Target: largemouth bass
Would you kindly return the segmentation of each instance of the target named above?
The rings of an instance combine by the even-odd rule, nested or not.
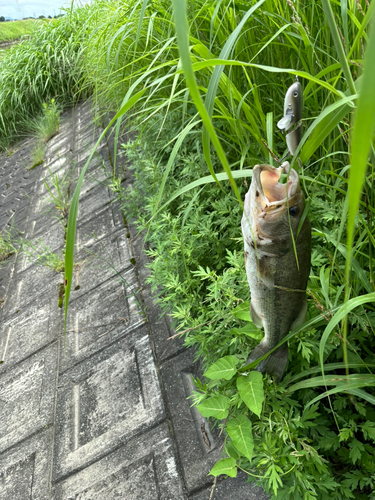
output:
[[[284,162],[279,169],[266,164],[254,166],[251,185],[244,202],[244,212],[241,223],[244,242],[246,272],[251,294],[250,314],[253,322],[259,327],[263,327],[265,336],[258,346],[251,353],[247,363],[257,360],[277,345],[291,330],[304,322],[307,308],[306,289],[310,269],[311,251],[311,229],[309,219],[305,219],[297,236],[297,231],[305,206],[304,196],[299,184],[299,177],[295,170],[290,168],[288,162]],[[282,379],[288,360],[288,345],[284,344],[259,363],[256,369],[263,373],[268,372],[277,383]],[[279,184],[280,174],[290,172],[287,184]],[[291,230],[294,237],[298,262],[294,251]]]

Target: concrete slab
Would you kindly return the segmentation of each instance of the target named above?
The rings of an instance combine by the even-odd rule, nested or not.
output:
[[[113,215],[112,204],[109,204],[104,207],[100,211],[92,213],[90,217],[85,220],[79,220],[77,224],[76,239],[76,244],[78,252],[83,246],[88,246],[100,240],[108,235],[118,229],[118,225],[116,225]]]
[[[62,280],[62,276],[53,270],[47,267],[38,265],[32,265],[24,271],[14,274],[14,278],[11,283],[6,298],[3,310],[3,318],[9,318],[33,302],[37,300],[39,296],[51,298],[56,298],[56,303],[58,302],[59,286]]]
[[[154,500],[158,498],[164,500],[182,500],[184,496],[182,483],[177,470],[172,443],[167,425],[163,424],[145,434],[130,439],[125,445],[120,447],[115,451],[81,471],[73,475],[55,487],[53,500],[115,500],[119,499],[138,500]]]
[[[147,332],[139,330],[88,359],[67,372],[60,377],[58,392],[54,471],[54,480],[81,469],[105,455],[134,436],[160,422],[164,416],[164,407],[156,371],[152,357],[152,353]]]
[[[102,210],[104,206],[110,204],[112,201],[112,197],[111,193],[108,188],[98,185],[87,191],[85,196],[80,199],[78,212],[78,216],[82,221],[90,219],[95,216],[97,212]]]
[[[49,500],[51,497],[50,472],[52,456],[51,452],[52,434],[52,429],[47,430],[37,434],[8,451],[4,453],[0,459],[0,498],[10,500]]]
[[[29,222],[28,225],[30,232],[27,238],[30,245],[25,246],[25,252],[20,255],[17,265],[17,272],[21,272],[32,265],[38,263],[38,255],[44,254],[48,251],[58,254],[62,259],[62,253],[61,251],[65,244],[64,235],[64,229],[62,223],[49,217],[49,222],[43,230],[36,231],[37,226],[36,221]]]
[[[255,486],[251,483],[248,483],[246,474],[240,471],[236,478],[228,478],[224,480],[218,481],[214,488],[211,487],[189,497],[189,500],[264,500],[268,500],[269,498],[262,489]]]
[[[58,308],[56,300],[47,298],[37,304],[33,304],[19,312],[9,319],[2,322],[0,329],[0,358],[3,362],[0,366],[0,373],[7,370],[11,367],[52,342],[57,339],[61,333],[62,311]]]
[[[14,271],[17,255],[12,255],[5,260],[0,263],[0,311],[2,311],[4,306],[10,282]]]
[[[74,292],[72,292],[72,301],[69,306],[67,328],[63,351],[61,355],[60,370],[64,371],[71,366],[111,343],[115,340],[128,334],[144,324],[145,320],[135,294],[136,278],[133,270],[127,277],[124,273],[126,281],[110,280],[90,292],[74,300]]]
[[[106,237],[98,241],[92,236],[86,234],[84,239],[80,241],[80,250],[76,255],[75,259],[77,263],[74,281],[75,285],[80,285],[82,290],[85,284],[94,287],[101,282],[103,282],[113,276],[120,275],[120,273],[133,267],[133,262],[126,236],[127,232],[126,229],[121,229],[110,234]],[[85,238],[87,243],[85,245]]]
[[[54,405],[57,365],[57,343],[35,354],[0,376],[0,394],[2,415],[7,416],[0,419],[0,453],[26,438],[52,424],[54,417]]]
[[[207,476],[212,467],[221,457],[222,438],[219,438],[217,430],[211,430],[206,419],[200,415],[197,409],[191,406],[192,402],[188,399],[192,394],[194,387],[190,376],[200,376],[200,369],[199,364],[194,362],[194,351],[190,349],[162,365],[161,371],[162,379],[165,389],[175,437],[183,470],[185,482],[189,493],[209,485],[213,480],[213,476]]]

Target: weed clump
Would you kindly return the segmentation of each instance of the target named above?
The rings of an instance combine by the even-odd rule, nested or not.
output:
[[[7,259],[17,251],[16,243],[12,237],[10,231],[3,231],[0,235],[0,263],[5,260]]]
[[[124,213],[136,223],[139,229],[147,232],[150,275],[149,281],[163,310],[171,315],[179,331],[185,330],[185,345],[194,347],[203,360],[206,378],[194,380],[197,388],[194,400],[200,412],[221,426],[225,422],[223,459],[212,469],[212,474],[236,475],[237,467],[248,472],[250,481],[255,479],[275,499],[367,499],[374,489],[375,415],[371,404],[345,392],[333,394],[330,399],[324,398],[319,360],[320,340],[327,324],[343,299],[343,287],[339,280],[340,273],[330,277],[329,270],[334,257],[337,269],[344,269],[345,246],[335,246],[340,234],[340,212],[326,200],[331,187],[320,167],[314,169],[314,178],[321,188],[311,197],[311,210],[315,226],[326,235],[324,243],[315,230],[309,290],[309,309],[306,324],[289,338],[290,361],[287,374],[281,384],[275,386],[269,377],[262,378],[258,372],[240,372],[250,353],[263,337],[263,333],[252,323],[249,313],[249,291],[245,270],[240,223],[242,213],[228,186],[223,185],[224,193],[212,181],[194,188],[194,180],[204,176],[206,169],[204,157],[197,143],[194,131],[183,143],[166,180],[161,198],[159,189],[172,151],[166,146],[174,136],[177,112],[166,117],[155,115],[139,139],[122,145],[135,180],[126,191],[117,186],[117,191]],[[367,377],[368,383],[373,384],[373,375],[364,375],[374,364],[372,352],[375,348],[372,333],[375,323],[375,312],[362,307],[349,315],[350,334],[348,338],[352,378]],[[326,384],[346,379],[339,334],[331,336],[325,346]],[[357,294],[369,286],[367,269],[354,284]],[[246,395],[247,383],[259,395],[259,399]],[[239,180],[237,184],[242,197],[249,187]],[[365,389],[369,399],[375,397],[371,385]],[[168,201],[172,201],[155,216],[156,211]],[[246,429],[246,441],[239,439]],[[186,185],[193,185],[190,189],[183,191]],[[173,199],[176,192],[182,193]]]
[[[46,146],[48,141],[58,133],[60,124],[60,111],[56,103],[55,99],[51,99],[49,103],[43,103],[43,113],[37,118],[31,119],[27,127],[34,135],[36,143],[31,153],[32,163],[31,169],[40,164],[43,163]]]

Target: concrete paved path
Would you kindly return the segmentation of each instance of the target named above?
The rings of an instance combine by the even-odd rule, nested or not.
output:
[[[200,373],[192,351],[184,349],[180,340],[167,340],[173,333],[153,302],[149,287],[145,283],[147,272],[142,240],[131,225],[127,226],[105,182],[111,169],[108,145],[104,140],[91,162],[82,190],[77,228],[76,263],[66,337],[62,335],[63,316],[58,304],[62,275],[21,253],[3,261],[0,271],[1,324],[0,329],[0,418],[0,498],[5,500],[181,500],[266,500],[264,493],[248,484],[244,476],[218,482],[211,497],[213,477],[206,474],[220,457],[222,440],[186,399],[192,392],[191,376]],[[33,242],[42,251],[47,244],[51,251],[61,254],[64,244],[64,229],[44,179],[56,197],[52,178],[64,178],[72,194],[76,178],[83,166],[100,131],[94,128],[90,105],[86,103],[64,114],[59,134],[49,142],[44,164],[28,171],[33,140],[27,140],[10,156],[3,154],[0,160],[0,230],[13,224],[13,234],[23,231],[23,238]]]

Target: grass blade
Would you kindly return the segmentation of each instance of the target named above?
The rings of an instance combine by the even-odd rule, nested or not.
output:
[[[78,210],[80,192],[85,173],[90,162],[98,146],[114,122],[130,109],[142,97],[146,90],[147,89],[143,89],[126,102],[104,130],[97,141],[90,155],[83,168],[78,180],[72,199],[69,213],[66,242],[65,263],[65,296],[64,319],[64,335],[66,331],[66,322],[73,274],[74,258],[74,251]]]
[[[348,86],[352,94],[356,93],[354,82],[349,66],[343,45],[342,44],[335,20],[331,5],[329,0],[322,0],[323,6],[334,43],[341,66],[343,72]]]

